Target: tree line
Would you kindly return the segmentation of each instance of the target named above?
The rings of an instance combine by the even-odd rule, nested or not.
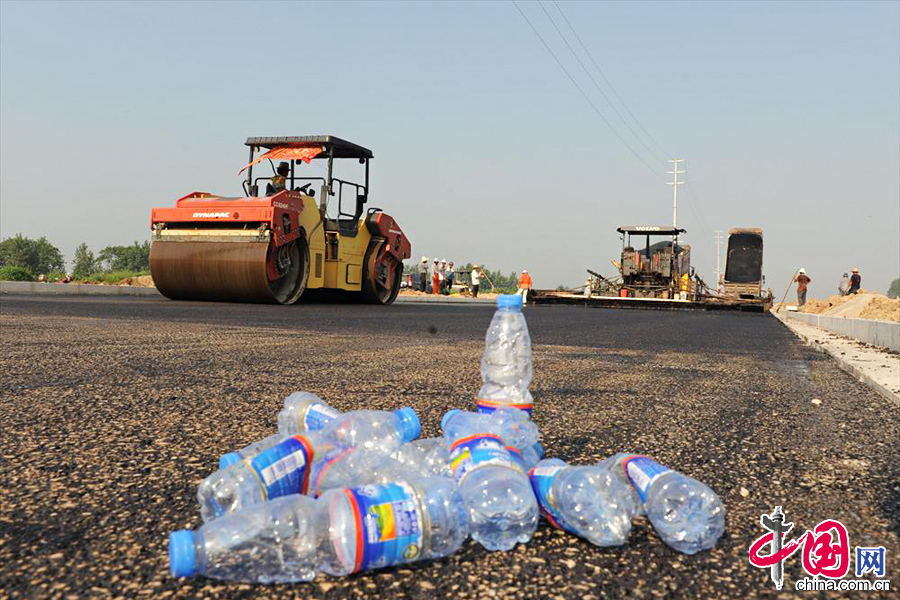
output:
[[[9,278],[24,279],[32,279],[40,274],[58,273],[66,271],[66,261],[61,251],[44,237],[33,239],[18,234],[0,241],[0,267]],[[94,274],[126,271],[135,273],[149,271],[150,241],[136,241],[130,246],[106,246],[96,254],[83,242],[75,250],[71,273],[74,278],[83,278]]]

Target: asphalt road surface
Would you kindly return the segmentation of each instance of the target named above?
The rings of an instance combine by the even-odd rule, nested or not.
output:
[[[348,305],[265,306],[174,302],[161,299],[3,296],[0,301],[0,597],[247,598],[431,598],[778,597],[767,571],[749,565],[748,546],[763,533],[759,518],[779,504],[795,527],[790,538],[826,519],[838,519],[848,528],[850,546],[887,547],[887,574],[895,593],[900,585],[900,411],[843,372],[826,357],[803,346],[786,328],[769,315],[611,310],[570,307],[529,307],[526,313],[534,344],[536,418],[548,456],[589,464],[620,450],[644,453],[707,483],[720,495],[727,509],[727,529],[717,548],[689,558],[662,545],[645,519],[638,519],[625,547],[600,549],[542,522],[532,542],[505,553],[489,553],[471,541],[449,558],[340,579],[321,577],[312,583],[277,587],[169,577],[166,539],[170,530],[200,525],[195,485],[215,468],[219,455],[275,432],[274,416],[289,391],[312,390],[340,409],[415,407],[423,422],[423,436],[437,436],[439,417],[450,407],[468,407],[479,386],[479,356],[492,308],[483,306],[396,305],[388,308]],[[794,583],[803,576],[799,551],[786,562],[784,597],[793,597]]]

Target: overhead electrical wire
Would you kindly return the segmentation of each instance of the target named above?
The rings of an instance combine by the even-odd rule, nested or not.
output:
[[[647,130],[619,94],[615,88],[606,76],[601,68],[576,31],[558,3],[557,0],[553,0],[553,3],[563,18],[584,52],[588,57],[593,65],[604,81],[634,121],[639,128],[647,137],[656,148],[665,156],[670,156]]]
[[[602,97],[619,118],[625,126],[643,147],[657,160],[664,163],[666,158],[660,156],[649,146],[642,139],[619,111],[600,85],[569,42],[567,38],[562,32],[542,2],[538,0],[538,4],[572,55],[576,60]]]
[[[527,16],[523,11],[516,0],[511,0],[517,10],[567,77],[589,104],[598,117],[605,123],[610,130],[635,157],[638,160],[643,164],[657,177],[666,180],[663,176],[641,156],[634,149],[618,132],[577,82]]]

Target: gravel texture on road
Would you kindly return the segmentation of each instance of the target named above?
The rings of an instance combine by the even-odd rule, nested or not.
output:
[[[619,451],[642,452],[706,483],[719,493],[728,511],[726,531],[717,548],[694,556],[682,556],[661,543],[646,520],[638,518],[626,546],[601,549],[542,523],[531,543],[504,553],[489,553],[471,541],[452,557],[338,579],[321,576],[310,584],[266,586],[169,577],[166,540],[170,530],[200,525],[195,485],[215,468],[221,454],[273,433],[282,398],[298,388],[315,392],[339,409],[415,407],[423,423],[423,436],[438,436],[439,417],[450,407],[469,407],[480,385],[479,358],[492,307],[436,305],[365,306],[308,304],[289,307],[177,302],[151,298],[0,297],[0,473],[0,597],[70,598],[603,598],[794,597],[794,584],[803,574],[799,552],[785,564],[785,591],[777,593],[767,573],[748,564],[748,546],[763,533],[759,516],[782,504],[796,536],[825,519],[838,519],[848,528],[851,545],[887,547],[887,575],[895,591],[900,584],[900,411],[801,342],[772,316],[729,313],[635,311],[533,306],[525,311],[533,339],[535,416],[548,455],[585,465]]]

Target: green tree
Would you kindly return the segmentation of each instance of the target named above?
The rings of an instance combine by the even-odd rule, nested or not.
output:
[[[0,266],[14,266],[28,269],[34,273],[45,273],[53,271],[61,271],[65,269],[65,262],[62,253],[44,237],[34,240],[17,233],[16,236],[3,240],[0,244]]]
[[[900,278],[896,278],[898,279],[893,280],[886,295],[890,298],[900,298]]]
[[[98,254],[97,259],[99,263],[104,263],[107,271],[130,271],[135,272],[149,270],[150,241],[140,242],[136,241],[130,246],[108,246],[102,249]]]
[[[86,243],[82,243],[75,249],[74,257],[72,275],[79,278],[88,276],[94,273],[97,269],[97,261],[93,252],[89,250]]]

